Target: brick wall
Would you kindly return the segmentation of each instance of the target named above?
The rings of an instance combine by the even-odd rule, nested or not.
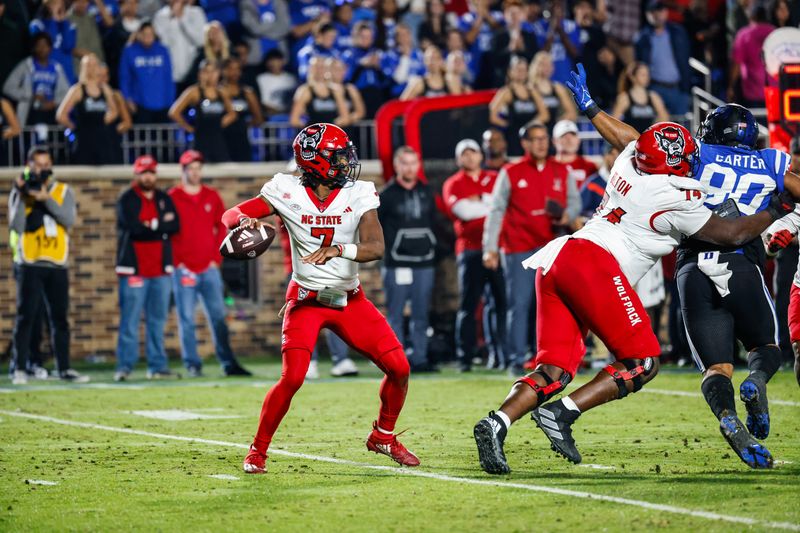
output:
[[[114,355],[119,319],[116,275],[114,271],[116,244],[114,205],[118,194],[130,184],[130,178],[83,178],[71,176],[65,180],[74,191],[78,205],[78,219],[71,233],[70,254],[70,322],[72,329],[72,357],[79,358],[94,355]],[[283,303],[284,275],[281,249],[277,242],[258,260],[259,302],[237,301],[227,314],[234,352],[243,355],[278,355],[280,339],[280,321],[276,315]],[[0,236],[0,261],[4,274],[0,278],[0,333],[5,344],[11,339],[15,317],[16,287],[13,277],[11,254],[8,247],[8,233],[6,224]],[[230,206],[255,195],[263,183],[263,178],[239,177],[234,178],[213,177],[205,179],[207,184],[219,190],[226,205]],[[379,262],[361,266],[361,280],[368,296],[379,306],[383,305]],[[453,309],[455,285],[454,268],[451,261],[443,268],[440,284],[448,287],[439,291],[434,306]],[[213,356],[213,347],[205,320],[198,305],[197,319],[199,352],[202,357]],[[173,307],[166,328],[166,345],[171,358],[179,355],[179,345],[176,315]],[[11,181],[6,177],[0,181],[0,220],[7,221],[7,202]],[[176,179],[159,177],[159,187],[167,188],[177,183]],[[362,175],[362,179],[379,180],[377,172],[371,177]],[[143,327],[140,336],[144,339]]]

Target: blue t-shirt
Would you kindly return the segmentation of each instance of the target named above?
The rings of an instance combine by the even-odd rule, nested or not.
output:
[[[551,80],[562,83],[566,83],[569,79],[570,72],[575,68],[572,58],[568,55],[565,47],[557,33],[553,40],[550,52],[552,57],[554,68],[554,72]],[[567,19],[562,19],[562,27],[569,40],[577,50],[579,56],[582,51],[582,45],[580,35],[580,28],[573,20]],[[547,20],[541,19],[533,23],[532,27],[537,40],[537,43],[540,48],[544,47],[550,27]]]
[[[319,17],[323,12],[330,11],[330,3],[323,0],[291,0],[289,4],[290,16],[292,26],[296,26],[305,24]]]
[[[649,66],[652,80],[658,82],[673,84],[680,82],[681,78],[680,72],[677,65],[673,51],[669,31],[664,30],[661,33],[653,32],[651,39],[652,46]]]
[[[53,101],[55,97],[55,90],[58,79],[58,73],[56,69],[56,63],[50,58],[46,65],[41,65],[35,60],[33,60],[33,70],[31,74],[32,92],[34,96],[39,95],[44,96],[47,101]]]
[[[53,44],[53,48],[51,58],[61,65],[70,84],[75,83],[76,79],[74,74],[72,52],[76,44],[77,36],[77,31],[75,25],[68,20],[58,22],[53,19],[34,19],[30,24],[29,28],[31,37],[43,31],[50,36]]]
[[[483,54],[492,50],[493,31],[488,22],[484,22],[481,27],[478,35],[472,45],[468,45],[469,59],[467,58],[467,54],[465,51],[465,60],[474,78],[478,73],[480,69]],[[475,13],[469,12],[461,16],[458,23],[458,28],[464,35],[470,30],[475,22]],[[503,26],[504,24],[503,12],[499,11],[493,11],[489,15]]]
[[[769,148],[761,150],[756,150],[703,143],[698,141],[700,163],[694,176],[705,186],[707,193],[705,205],[710,209],[714,209],[729,198],[734,198],[742,215],[752,215],[765,209],[769,203],[772,190],[784,191],[784,176],[790,165],[791,159],[789,155],[778,150]]]

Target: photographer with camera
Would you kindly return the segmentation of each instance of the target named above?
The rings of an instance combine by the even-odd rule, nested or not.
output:
[[[68,230],[74,223],[76,216],[76,203],[71,189],[65,184],[52,179],[52,157],[46,146],[33,146],[28,153],[28,164],[16,180],[9,199],[9,226],[18,236],[15,258],[19,266],[19,281],[17,289],[17,314],[14,332],[14,349],[10,368],[13,384],[26,384],[28,377],[26,370],[30,349],[30,339],[36,315],[44,297],[49,322],[58,375],[62,380],[72,382],[85,382],[89,379],[70,368],[70,334],[67,316],[69,297],[69,284],[67,264],[69,243]]]

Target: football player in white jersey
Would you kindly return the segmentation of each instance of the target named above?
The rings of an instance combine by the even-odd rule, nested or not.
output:
[[[660,257],[671,252],[685,236],[695,236],[720,245],[737,245],[758,235],[773,221],[791,211],[795,204],[783,196],[772,196],[770,208],[753,216],[730,219],[719,218],[704,206],[705,189],[690,177],[697,146],[687,129],[675,123],[657,123],[623,150],[612,168],[602,204],[586,226],[572,235],[555,239],[522,264],[538,270],[536,279],[538,347],[535,370],[517,381],[501,407],[478,422],[473,430],[481,466],[487,473],[502,474],[509,472],[502,445],[510,425],[529,412],[548,438],[554,450],[574,463],[582,461],[572,436],[571,426],[583,411],[638,391],[658,373],[660,348],[645,309],[632,288]],[[572,380],[585,352],[584,339],[591,329],[617,358],[592,380],[561,400],[541,405],[563,389]],[[770,454],[745,432],[750,441],[740,444],[754,454]]]
[[[397,440],[394,429],[406,396],[409,373],[409,366],[403,348],[384,317],[366,297],[359,283],[357,263],[379,260],[384,254],[383,232],[377,217],[379,198],[373,182],[358,181],[360,169],[355,147],[343,130],[333,124],[321,123],[308,126],[299,133],[293,144],[295,158],[302,175],[277,174],[263,186],[260,195],[229,209],[222,218],[228,228],[243,226],[255,228],[260,225],[259,219],[275,213],[281,217],[289,233],[292,251],[293,273],[287,292],[282,331],[283,372],[279,381],[268,391],[263,404],[257,431],[243,466],[246,473],[264,473],[267,449],[296,392],[303,383],[320,329],[324,327],[333,331],[353,348],[372,360],[385,374],[380,390],[381,405],[378,417],[366,442],[368,450],[387,455],[401,465],[418,466],[420,460]]]

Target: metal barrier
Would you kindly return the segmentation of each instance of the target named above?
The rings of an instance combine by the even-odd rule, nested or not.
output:
[[[182,152],[193,146],[193,136],[187,133],[175,124],[137,124],[121,137],[123,164],[131,164],[136,157],[145,153],[153,155],[159,162],[172,163],[176,162]],[[75,137],[67,136],[63,127],[48,125],[25,126],[20,136],[9,141],[2,141],[0,152],[0,166],[19,166],[24,164],[27,150],[32,146],[38,144],[47,144],[51,149],[56,163],[60,165],[74,164],[71,141]],[[291,144],[298,130],[286,122],[269,122],[259,127],[249,129],[248,135],[252,149],[252,161],[287,161],[292,157]],[[373,121],[362,121],[345,128],[358,147],[360,159],[377,159],[377,153]]]

